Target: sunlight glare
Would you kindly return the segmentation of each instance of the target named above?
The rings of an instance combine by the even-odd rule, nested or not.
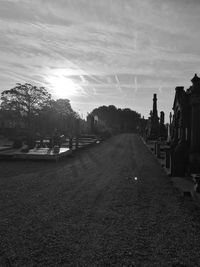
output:
[[[67,97],[76,95],[78,93],[78,89],[79,89],[77,85],[69,78],[62,75],[58,75],[56,76],[52,76],[47,78],[48,83],[49,83],[53,90],[53,94],[60,98],[65,98]]]

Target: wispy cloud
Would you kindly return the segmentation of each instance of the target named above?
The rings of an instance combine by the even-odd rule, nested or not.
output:
[[[138,90],[137,76],[135,76],[134,79],[134,89],[136,93]]]
[[[199,71],[200,61],[199,34],[200,16],[200,3],[196,0],[189,1],[183,0],[156,0],[141,1],[137,0],[128,1],[118,0],[79,0],[75,1],[69,0],[0,0],[0,58],[1,62],[0,75],[0,81],[1,89],[9,89],[17,82],[31,82],[43,85],[50,89],[51,85],[46,82],[49,76],[62,75],[69,78],[82,89],[78,95],[71,97],[72,103],[75,107],[82,101],[86,103],[85,107],[89,110],[95,105],[101,105],[108,101],[112,104],[136,108],[147,116],[147,107],[151,101],[153,90],[159,92],[162,87],[162,95],[166,94],[171,102],[171,96],[176,85],[182,84],[187,86],[194,73]],[[171,103],[164,101],[164,110],[171,109]],[[136,101],[130,102],[130,96]]]

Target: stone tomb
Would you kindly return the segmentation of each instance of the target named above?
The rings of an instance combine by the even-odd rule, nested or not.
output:
[[[3,158],[18,159],[43,160],[57,160],[71,154],[72,152],[69,148],[65,148],[61,147],[58,153],[54,153],[54,151],[53,149],[45,148],[35,148],[28,151],[30,152],[24,153],[19,150],[13,149],[11,149],[6,151],[2,151],[0,154],[0,157]]]
[[[171,133],[171,148],[172,176],[182,176],[193,173],[200,173],[200,79],[196,74],[191,81],[193,85],[185,91],[183,86],[176,87],[175,91],[176,90],[173,108],[174,113],[173,117]]]

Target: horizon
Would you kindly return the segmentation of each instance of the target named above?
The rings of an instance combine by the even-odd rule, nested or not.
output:
[[[188,1],[184,0],[166,1],[156,0],[141,1],[137,0],[123,2],[122,0],[112,1],[76,1],[45,1],[38,0],[34,1],[26,0],[1,0],[0,21],[0,39],[1,43],[0,58],[2,63],[0,75],[0,92],[13,88],[16,83],[33,83],[46,88],[52,95],[54,99],[63,98],[69,99],[73,109],[84,116],[95,108],[104,105],[114,105],[118,108],[129,108],[136,111],[147,119],[153,104],[153,94],[157,93],[158,103],[158,114],[164,110],[166,123],[172,108],[176,86],[182,86],[186,89],[191,85],[190,81],[195,73],[199,73],[200,57],[199,59],[200,49],[198,45],[199,39],[198,35],[200,22],[199,12],[200,4],[197,0]]]

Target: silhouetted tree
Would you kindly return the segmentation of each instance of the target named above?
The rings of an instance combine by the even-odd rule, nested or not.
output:
[[[2,110],[13,111],[17,114],[18,118],[18,119],[22,119],[25,123],[26,127],[30,130],[31,130],[32,122],[34,116],[39,114],[42,109],[50,103],[51,96],[44,87],[38,87],[27,83],[23,84],[17,83],[17,85],[13,88],[9,90],[6,90],[1,93],[1,101],[2,99],[1,108]]]
[[[137,127],[140,123],[141,118],[140,114],[135,111],[132,110],[127,108],[125,109],[117,109],[115,106],[111,105],[109,106],[101,106],[97,108],[96,108],[89,114],[92,115],[97,115],[100,123],[98,123],[100,127],[100,125],[104,125],[103,128],[110,132],[114,133],[125,132],[136,132]]]
[[[80,118],[78,114],[72,109],[70,102],[68,99],[60,99],[56,100],[52,100],[50,101],[50,105],[41,110],[40,114],[37,120],[39,129],[44,133],[49,133],[51,134],[54,130],[55,128],[59,130],[60,133],[67,135],[75,135],[79,131],[78,127]]]

